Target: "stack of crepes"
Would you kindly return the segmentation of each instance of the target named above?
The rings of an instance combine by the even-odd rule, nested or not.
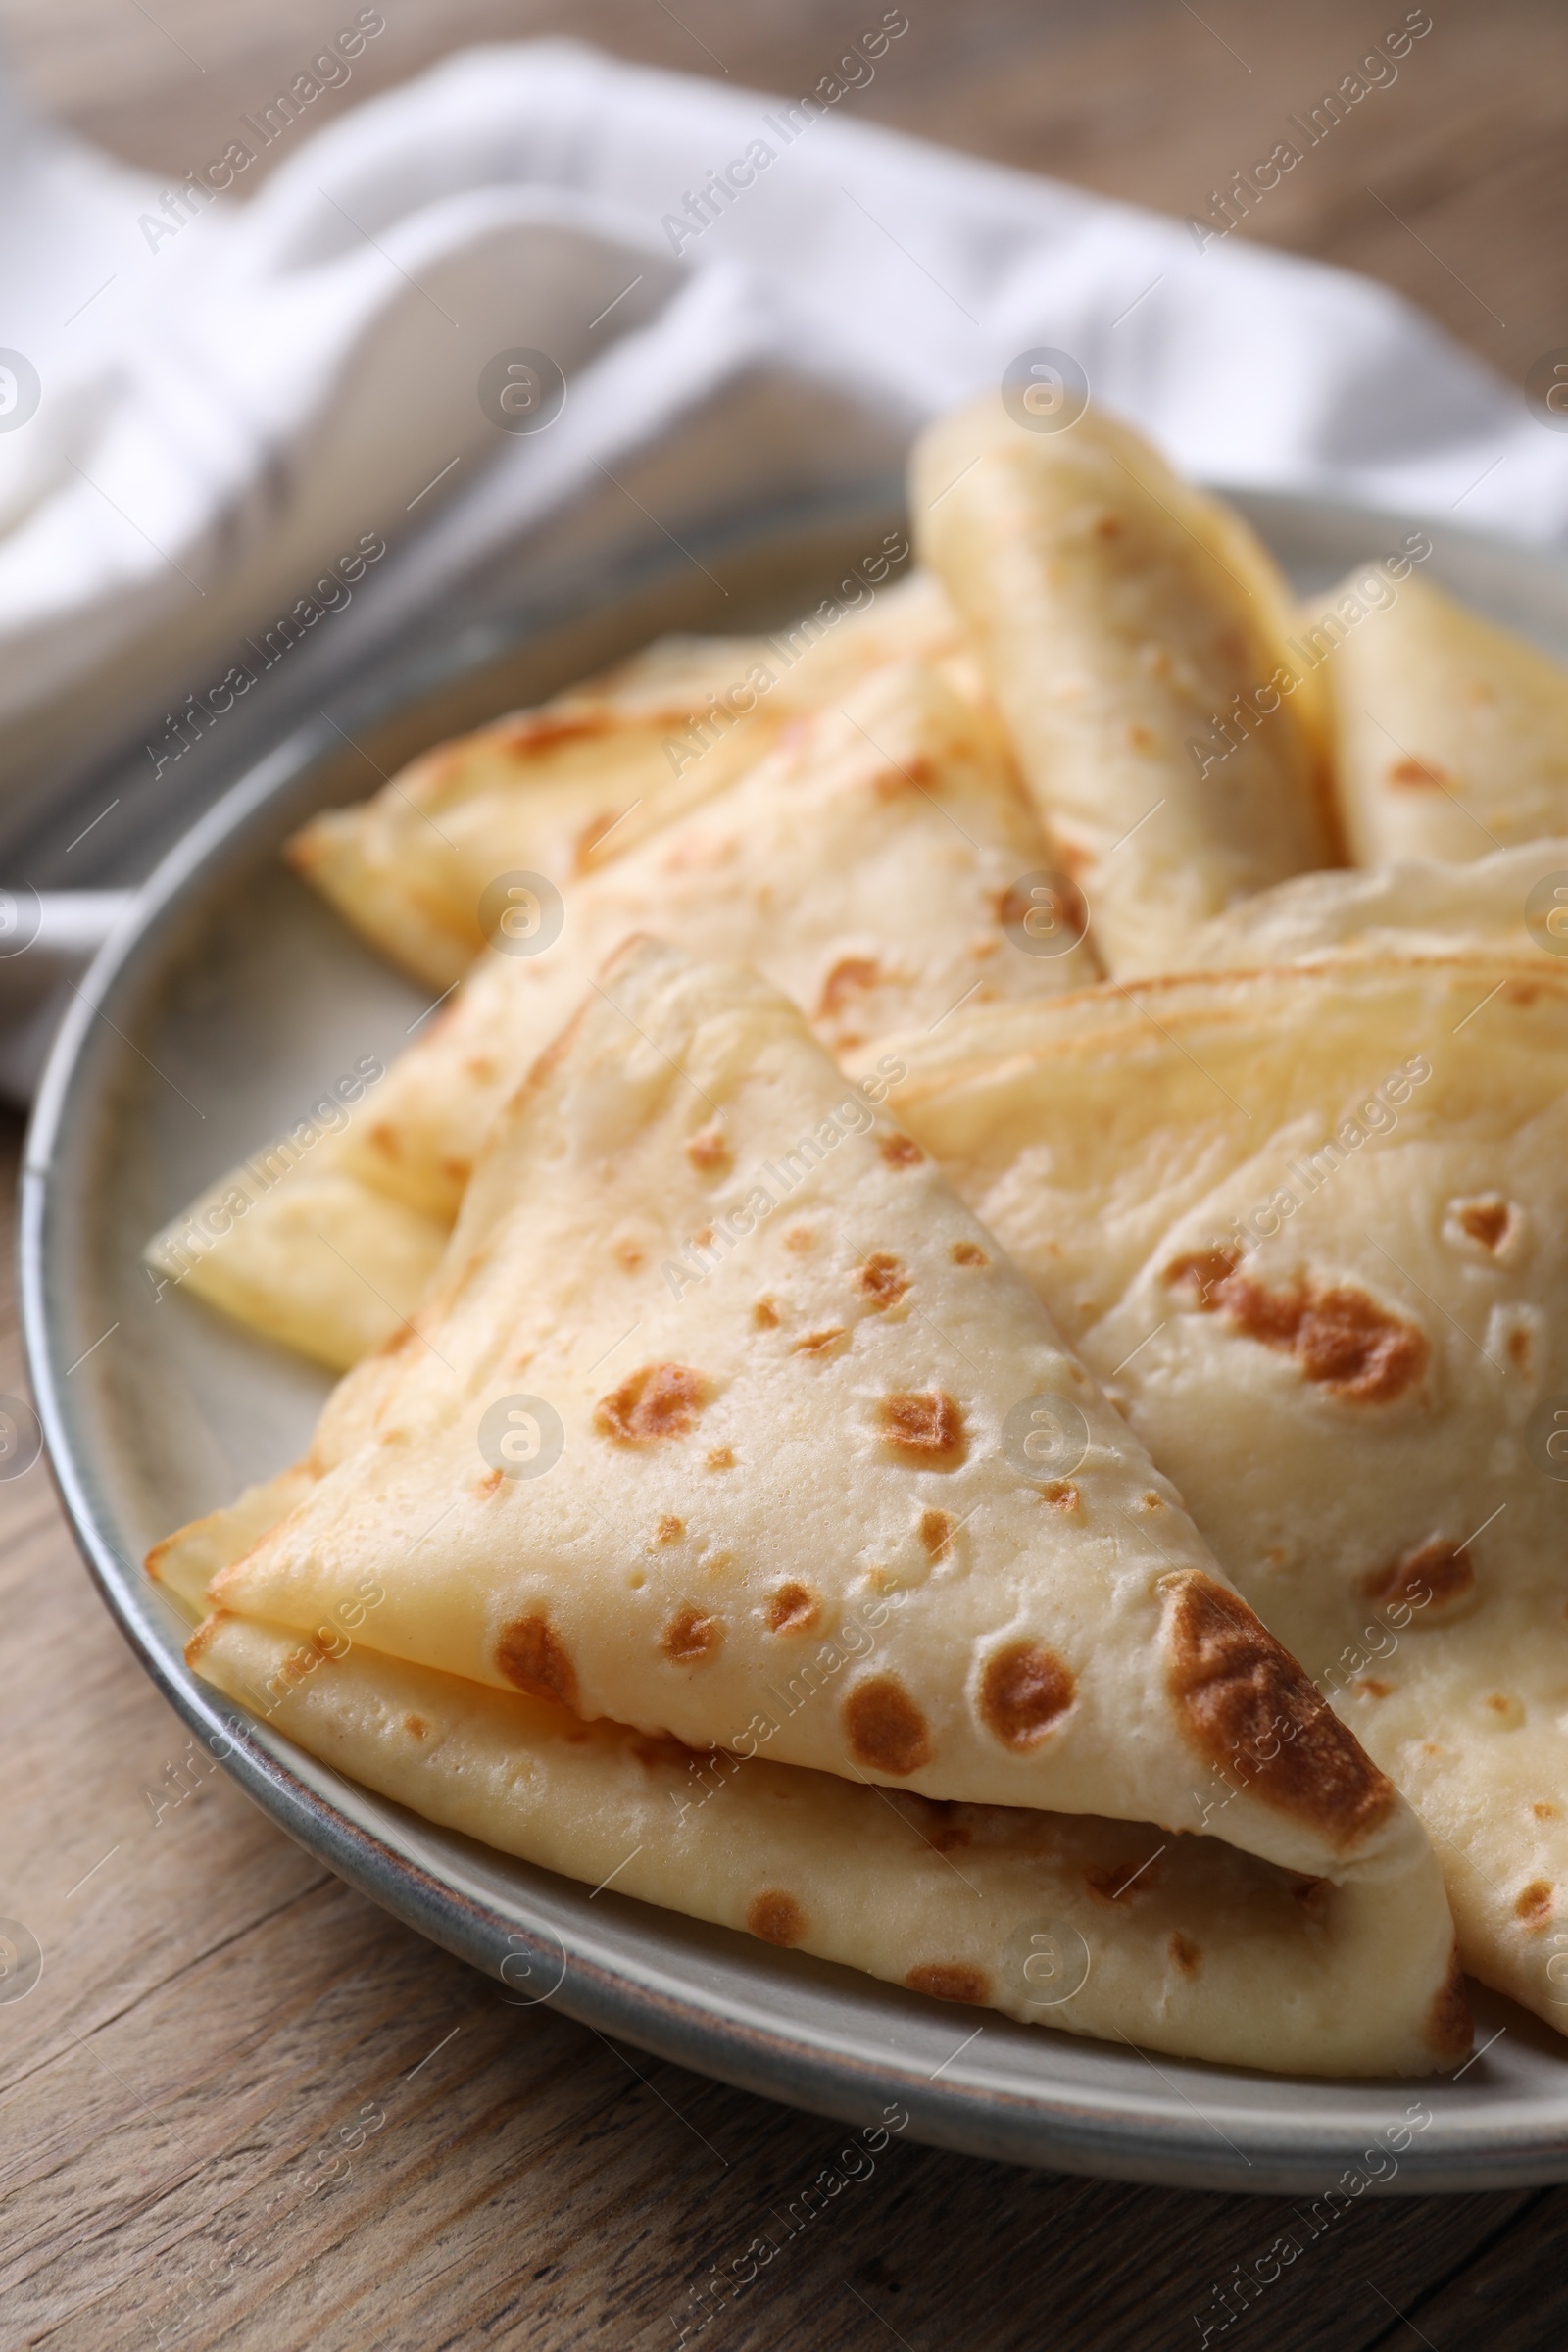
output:
[[[994,399],[942,421],[915,452],[911,496],[922,567],[813,643],[683,640],[419,760],[375,800],[308,825],[290,855],[353,924],[450,1000],[334,1137],[265,1147],[149,1245],[180,1289],[344,1372],[305,1461],[157,1547],[148,1570],[200,1623],[188,1654],[203,1676],[346,1775],[510,1854],[939,1996],[1179,2055],[1310,2074],[1424,2073],[1459,2062],[1472,2033],[1458,1965],[1560,2026],[1568,2017],[1556,1921],[1568,1882],[1568,676],[1427,583],[1419,533],[1303,612],[1246,523],[1095,408],[1067,431],[1033,431]]]

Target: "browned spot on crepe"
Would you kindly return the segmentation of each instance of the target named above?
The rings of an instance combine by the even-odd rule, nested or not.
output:
[[[1121,1901],[1133,1902],[1155,1890],[1165,1875],[1158,1868],[1158,1856],[1160,1849],[1156,1848],[1142,1861],[1131,1860],[1108,1866],[1089,1866],[1081,1873],[1086,1889],[1099,1901],[1109,1904]]]
[[[655,1544],[662,1546],[679,1541],[684,1534],[684,1524],[678,1516],[667,1514],[661,1517],[656,1530]]]
[[[976,1243],[966,1240],[961,1240],[952,1245],[950,1255],[953,1262],[959,1265],[981,1267],[990,1263],[987,1252]]]
[[[1543,1820],[1548,1820],[1557,1818],[1557,1807],[1546,1800],[1536,1800],[1531,1809],[1536,1818]]]
[[[1544,1880],[1535,1880],[1525,1886],[1517,1897],[1514,1907],[1517,1916],[1532,1927],[1542,1927],[1552,1912],[1554,1891],[1550,1883]]]
[[[404,1720],[404,1728],[413,1738],[422,1740],[428,1736],[430,1727],[426,1721],[416,1713],[407,1714]]]
[[[1441,2059],[1457,2061],[1471,2048],[1474,2027],[1464,1984],[1463,1971],[1455,1949],[1445,1983],[1435,1997],[1429,2014],[1426,2037],[1429,2048]]]
[[[981,1674],[978,1710],[989,1731],[1004,1744],[1017,1753],[1026,1753],[1038,1746],[1071,1706],[1075,1691],[1074,1678],[1064,1663],[1046,1647],[1023,1637],[1004,1645],[990,1656]]]
[[[729,1164],[731,1154],[728,1141],[722,1129],[710,1123],[691,1136],[686,1145],[687,1155],[694,1167],[705,1172],[721,1168]]]
[[[1362,1584],[1367,1596],[1386,1605],[1402,1603],[1418,1609],[1431,1606],[1441,1611],[1468,1595],[1475,1586],[1474,1570],[1466,1547],[1445,1540],[1434,1540],[1388,1567],[1371,1573]]]
[[[1412,1386],[1424,1371],[1429,1351],[1426,1336],[1415,1326],[1383,1309],[1364,1292],[1348,1284],[1321,1285],[1301,1276],[1274,1290],[1237,1270],[1240,1253],[1226,1246],[1181,1255],[1163,1270],[1168,1287],[1186,1286],[1194,1302],[1206,1312],[1222,1311],[1235,1330],[1255,1342],[1295,1354],[1306,1378],[1354,1402],[1393,1402]]]
[[[876,800],[888,802],[907,793],[911,787],[926,789],[937,780],[935,765],[929,755],[916,754],[905,764],[891,764],[880,770],[874,779],[872,789]]]
[[[645,1444],[685,1436],[693,1427],[711,1395],[711,1385],[703,1373],[682,1365],[666,1362],[640,1368],[595,1406],[594,1425],[598,1433],[626,1444]]]
[[[1243,1253],[1235,1245],[1217,1245],[1211,1248],[1184,1253],[1171,1261],[1163,1270],[1163,1279],[1168,1288],[1185,1290],[1193,1302],[1207,1308],[1212,1292],[1234,1273]]]
[[[476,1482],[476,1493],[482,1496],[494,1494],[504,1482],[505,1472],[499,1468],[492,1468],[483,1474]]]
[[[1169,1600],[1167,1630],[1169,1685],[1179,1720],[1195,1748],[1207,1762],[1238,1772],[1250,1796],[1313,1828],[1341,1849],[1353,1844],[1385,1819],[1396,1800],[1392,1787],[1295,1662],[1242,1599],[1200,1571],[1162,1579]]]
[[[713,1470],[727,1469],[734,1466],[735,1456],[732,1448],[728,1446],[719,1446],[710,1449],[706,1456],[707,1467]]]
[[[872,1309],[884,1310],[896,1304],[909,1288],[908,1279],[896,1256],[886,1251],[872,1252],[852,1277],[853,1286],[861,1293]]]
[[[990,1997],[990,1981],[981,1969],[957,1963],[931,1963],[916,1966],[906,1975],[905,1984],[908,1988],[940,2000],[985,2006]]]
[[[664,1657],[672,1662],[683,1663],[700,1662],[715,1654],[723,1640],[723,1627],[718,1619],[686,1605],[676,1612],[666,1625],[661,1638],[660,1648]]]
[[[692,1748],[672,1734],[664,1733],[636,1737],[631,1743],[631,1752],[647,1769],[662,1768],[683,1769],[695,1762],[714,1760],[717,1750],[701,1751]]]
[[[1390,783],[1406,787],[1437,789],[1448,789],[1453,779],[1436,764],[1413,757],[1407,757],[1388,766],[1387,774]]]
[[[901,1777],[918,1770],[930,1760],[932,1750],[928,1727],[921,1711],[895,1676],[878,1675],[857,1684],[844,1701],[843,1719],[850,1751],[860,1764]]]
[[[768,1606],[768,1626],[773,1633],[808,1632],[820,1619],[820,1602],[810,1590],[799,1582],[791,1581],[778,1588],[771,1596]]]
[[[881,1399],[877,1412],[877,1426],[885,1444],[897,1457],[912,1468],[947,1471],[958,1467],[967,1457],[967,1436],[960,1407],[943,1391],[891,1394]]]
[[[754,1303],[752,1314],[754,1325],[760,1329],[770,1329],[779,1327],[780,1318],[774,1301],[768,1298],[761,1298]]]
[[[844,1326],[831,1326],[807,1334],[792,1345],[791,1352],[814,1355],[829,1353],[845,1336]]]
[[[634,1273],[640,1271],[646,1261],[645,1250],[636,1243],[628,1239],[615,1244],[613,1254],[624,1271]]]
[[[1496,1198],[1469,1201],[1458,1210],[1458,1223],[1468,1236],[1490,1251],[1495,1251],[1506,1234],[1513,1213],[1507,1201]]]
[[[747,1927],[754,1936],[776,1945],[787,1947],[800,1943],[807,1933],[808,1921],[804,1907],[789,1893],[768,1889],[755,1897],[747,1912]]]
[[[575,1669],[568,1650],[553,1628],[545,1611],[535,1611],[504,1628],[497,1644],[496,1663],[504,1676],[525,1693],[575,1708],[577,1699]]]
[[[573,851],[574,869],[580,873],[586,870],[593,852],[600,840],[606,836],[620,819],[606,812],[591,817],[581,826],[576,834]]]
[[[840,1012],[849,999],[856,994],[876,986],[881,978],[880,966],[874,957],[843,957],[831,968],[822,988],[816,1013],[817,1018],[831,1017]]]
[[[909,1137],[898,1132],[882,1134],[878,1139],[878,1149],[885,1162],[893,1166],[914,1165],[924,1157],[920,1149]]]
[[[949,1800],[938,1800],[911,1793],[905,1798],[905,1814],[910,1818],[916,1810],[920,1817],[917,1825],[928,1843],[943,1853],[964,1849],[974,1842],[973,1820],[984,1817],[983,1810],[977,1817],[977,1809]]]
[[[795,1225],[786,1230],[784,1237],[784,1247],[793,1253],[807,1253],[815,1246],[815,1235],[808,1226]]]
[[[1385,1698],[1392,1693],[1393,1686],[1386,1681],[1373,1676],[1361,1676],[1353,1686],[1356,1692],[1380,1699]]]
[[[918,1528],[919,1540],[929,1558],[933,1560],[950,1555],[952,1549],[952,1539],[956,1522],[953,1514],[940,1509],[929,1509],[922,1514]]]
[[[1181,1974],[1191,1976],[1197,1973],[1201,1957],[1200,1948],[1178,1930],[1170,1936],[1167,1948],[1171,1962]]]

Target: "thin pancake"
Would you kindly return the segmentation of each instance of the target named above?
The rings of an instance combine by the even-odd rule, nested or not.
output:
[[[321,813],[293,837],[288,853],[295,867],[384,954],[442,991],[460,977],[486,945],[479,902],[497,876],[519,871],[547,874],[561,885],[623,854],[649,833],[723,789],[766,753],[791,719],[834,702],[867,672],[892,659],[917,657],[941,665],[955,684],[970,681],[959,625],[934,581],[916,574],[874,595],[859,581],[864,608],[847,611],[830,602],[771,638],[668,638],[534,710],[515,713],[423,753],[367,803]]]
[[[1308,2074],[1424,2074],[1456,2062],[1470,2043],[1464,2000],[1449,1982],[1450,1929],[1417,1887],[1339,1886],[1296,1877],[1206,1837],[1170,1840],[1144,1825],[934,1802],[854,1786],[822,1773],[688,1749],[603,1721],[587,1727],[551,1702],[491,1690],[356,1647],[337,1658],[280,1629],[218,1615],[191,1642],[190,1658],[202,1676],[335,1769],[428,1819],[536,1864],[613,1890],[835,1961],[939,1999],[985,2004],[1023,2021],[1215,2062]]]
[[[1227,1572],[1422,1812],[1445,1864],[1466,1967],[1561,2028],[1568,2016],[1549,1969],[1568,1898],[1568,1764],[1561,1728],[1568,1699],[1568,1487],[1560,1479],[1568,1415],[1568,975],[1479,958],[1180,978],[968,1019],[900,1049],[912,1065],[896,1107],[1029,1275],[1181,1492]]]
[[[1365,609],[1354,575],[1311,616],[1319,638],[1339,638],[1324,664],[1332,714],[1338,798],[1351,856],[1365,865],[1418,858],[1472,861],[1514,843],[1568,834],[1568,672],[1535,646],[1474,613],[1426,580],[1412,575],[1382,608]]]
[[[1223,760],[1201,754],[1237,696],[1253,697],[1283,663],[1288,592],[1271,561],[1238,514],[1180,481],[1139,436],[1093,407],[1068,431],[1028,431],[992,395],[931,426],[912,459],[911,497],[919,548],[963,615],[1031,789],[1088,900],[1106,967],[1119,975],[1164,969],[1191,931],[1240,898],[1333,859],[1321,797],[1310,677]]]
[[[1502,954],[1525,962],[1568,956],[1568,839],[1556,838],[1496,851],[1464,865],[1429,859],[1302,875],[1234,906],[1190,936],[1172,956],[1171,969],[1216,971],[1347,956],[1450,956],[1457,954]]]
[[[1015,1272],[924,1158],[839,1076],[791,1004],[759,979],[644,943],[625,951],[512,1107],[470,1188],[442,1275],[412,1338],[348,1377],[325,1413],[310,1464],[319,1483],[209,1591],[215,1605],[310,1631],[352,1606],[368,1573],[383,1588],[372,1640],[389,1654],[704,1746],[768,1742],[770,1757],[948,1797],[1201,1827],[1241,1739],[1272,1733],[1279,1744],[1227,1798],[1227,1842],[1336,1884],[1425,1868],[1415,1822],[1222,1579],[1182,1507]],[[815,1656],[818,1642],[840,1645],[840,1673]]]
[[[537,954],[493,951],[377,1087],[306,1152],[283,1139],[223,1177],[150,1245],[153,1265],[252,1325],[342,1369],[397,1331],[422,1295],[473,1163],[498,1110],[588,989],[601,962],[630,932],[656,931],[705,955],[746,956],[796,999],[835,1053],[858,1049],[888,1028],[937,1026],[960,1004],[1055,993],[1091,981],[1099,970],[1066,887],[1039,902],[1032,880],[1054,861],[992,721],[919,666],[898,662],[875,672],[839,706],[810,719],[740,783],[562,893],[560,935]]]

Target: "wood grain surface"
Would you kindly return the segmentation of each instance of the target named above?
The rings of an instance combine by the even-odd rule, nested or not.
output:
[[[612,2045],[549,2009],[524,2009],[343,1888],[206,1768],[122,1644],[76,1560],[41,1465],[0,1489],[0,1914],[23,1920],[44,1950],[43,1977],[24,2000],[0,2000],[0,2346],[423,2352],[428,2346],[663,2348],[700,2340],[721,2352],[1200,2346],[1214,2291],[1291,2221],[1279,2201],[1157,2192],[1025,2174],[927,2150],[899,2139],[794,2236],[777,2217],[838,2153],[844,2132]],[[1405,13],[1335,0],[1308,9],[1159,0],[906,0],[911,28],[859,101],[864,117],[1187,215]],[[1555,0],[1432,1],[1434,31],[1239,231],[1366,270],[1403,291],[1509,374],[1568,337],[1568,244],[1558,231],[1568,180],[1568,15]],[[1568,2223],[1568,2190],[1367,2203],[1309,2245],[1213,2344],[1536,2351],[1568,2321],[1557,2234]],[[23,82],[86,134],[126,159],[177,174],[290,75],[337,19],[322,0],[0,0],[0,27]],[[467,41],[569,32],[641,60],[792,93],[812,83],[861,19],[839,0],[384,0],[388,28],[321,118]],[[694,2297],[710,2272],[768,2231],[779,2251],[697,2334]],[[0,1392],[26,1394],[8,1284],[0,1309]],[[14,1169],[20,1135],[0,1125],[4,1168]]]

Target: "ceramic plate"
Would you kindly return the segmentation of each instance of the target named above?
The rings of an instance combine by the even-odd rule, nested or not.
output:
[[[659,2055],[801,2107],[862,2124],[900,2100],[915,2136],[994,2158],[1143,2181],[1273,2191],[1316,2190],[1350,2168],[1396,2190],[1498,2186],[1568,2179],[1568,2042],[1504,2002],[1478,1996],[1478,2055],[1455,2081],[1412,2084],[1289,2081],[1144,2055],[924,1999],[838,1968],[533,1869],[425,1824],[240,1719],[182,1663],[184,1629],[136,1565],[151,1541],[286,1463],[305,1446],[328,1379],[168,1288],[160,1299],[138,1257],[143,1240],[223,1169],[286,1126],[366,1053],[390,1059],[425,1008],[426,997],[384,965],[278,862],[283,837],[317,808],[362,796],[427,743],[551,692],[666,628],[741,631],[777,626],[834,588],[900,520],[892,492],[832,510],[753,519],[660,571],[604,575],[576,610],[540,622],[508,612],[385,664],[246,772],[160,866],[91,971],[56,1045],[29,1132],[22,1210],[23,1306],[36,1399],[68,1514],[108,1605],[161,1690],[258,1804],[338,1874],[404,1921],[508,1984],[519,2004],[542,2000]],[[1432,523],[1429,574],[1568,661],[1568,568],[1555,560]],[[1239,500],[1303,588],[1326,584],[1355,562],[1394,551],[1412,521],[1273,496]]]

